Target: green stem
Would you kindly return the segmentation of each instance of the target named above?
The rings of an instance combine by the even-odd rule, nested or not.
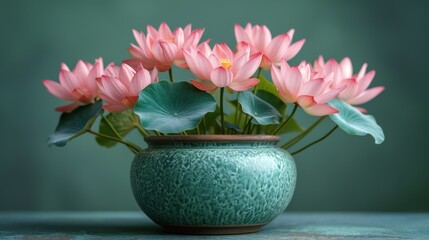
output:
[[[197,130],[197,134],[200,135],[201,135],[200,132],[200,128],[201,124],[199,124],[196,129]]]
[[[250,128],[249,126],[249,134],[252,134],[256,126],[257,125],[253,125],[253,123]]]
[[[236,109],[235,116],[234,120],[237,125],[239,125],[238,119],[239,107],[240,107],[239,104],[238,100],[240,92],[237,92],[237,98]]]
[[[338,127],[338,125],[337,125],[333,128],[327,133],[320,138],[310,143],[296,151],[291,153],[291,155],[295,155],[314,145],[322,141],[335,131]]]
[[[203,130],[204,134],[208,134],[206,132],[206,118],[204,115],[203,120]]]
[[[116,136],[122,140],[123,140],[122,136],[120,135],[108,119],[109,118],[106,118],[103,114],[102,116],[103,120],[106,122],[109,127],[113,132]]]
[[[256,78],[259,79],[260,79],[262,72],[262,68],[260,67],[259,66]],[[256,85],[253,90],[254,95],[255,94],[257,89],[257,86],[259,85]]]
[[[276,134],[283,128],[294,115],[298,107],[298,104],[295,104],[293,109],[291,113],[287,119],[270,135],[274,135]]]
[[[139,131],[143,136],[147,136],[151,135],[139,124],[137,122],[135,125]]]
[[[115,128],[108,118],[103,115],[102,116],[102,117],[113,132],[116,136],[117,138],[123,142],[127,142],[124,139]],[[139,152],[141,149],[136,145],[133,146],[136,147],[137,147]],[[134,152],[131,148],[129,149]],[[134,144],[129,143],[132,145]],[[89,130],[93,131],[90,129],[89,129]],[[99,134],[101,134],[100,132]],[[107,134],[106,136],[108,136]],[[111,140],[113,140],[112,138]]]
[[[224,91],[224,87],[221,87],[220,90],[220,107],[221,123],[221,134],[224,134],[224,109],[223,105]]]
[[[86,131],[96,136],[100,137],[114,141],[121,143],[127,146],[132,152],[136,154],[140,151],[141,151],[141,148],[136,145],[125,141],[111,136],[99,133],[94,131],[90,129],[89,129]]]
[[[246,119],[245,122],[247,122],[244,127],[243,130],[243,134],[245,134],[247,129],[250,128],[251,121],[253,118],[254,117],[250,117],[247,121],[248,115],[246,115]]]
[[[314,123],[308,128],[300,134],[298,135],[294,138],[288,142],[284,144],[281,148],[282,148],[286,149],[291,147],[297,143],[303,138],[310,132],[319,124],[326,118],[326,116],[322,116],[324,117],[321,117]]]
[[[175,82],[173,77],[172,66],[168,71],[169,74],[169,78],[171,82]]]

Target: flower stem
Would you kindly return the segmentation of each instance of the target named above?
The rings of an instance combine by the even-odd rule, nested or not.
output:
[[[293,109],[291,113],[287,119],[270,135],[274,135],[276,134],[283,128],[294,115],[298,107],[298,104],[295,104]]]
[[[239,113],[239,108],[240,108],[238,100],[240,92],[237,92],[237,97],[236,110],[234,119],[236,124],[239,125],[239,121],[238,123],[239,117],[238,118]]]
[[[260,79],[262,73],[262,69],[260,66],[258,69],[256,78],[259,79]],[[255,94],[257,90],[257,86],[259,85],[255,85],[255,86],[253,90],[254,95]]]
[[[250,128],[251,121],[253,118],[254,117],[250,117],[247,121],[248,115],[246,115],[245,124],[244,128],[243,129],[243,133],[244,135],[246,131],[249,127]]]
[[[204,134],[208,134],[206,132],[206,118],[204,115],[203,120],[203,130]]]
[[[141,148],[136,145],[114,137],[100,133],[94,131],[90,129],[89,129],[86,131],[96,136],[100,137],[114,141],[121,143],[127,146],[132,152],[136,154],[140,151],[141,151]]]
[[[151,135],[139,124],[137,122],[135,125],[139,131],[143,136],[147,136]]]
[[[292,152],[291,155],[295,155],[314,145],[320,142],[326,138],[335,131],[338,127],[338,125],[337,125],[334,127],[327,133],[318,139],[310,143],[296,151]]]
[[[321,117],[314,123],[308,128],[300,134],[298,135],[294,138],[286,143],[280,148],[282,148],[286,149],[291,147],[297,143],[303,138],[310,132],[319,124],[326,118],[326,116],[322,116],[324,117]]]
[[[169,76],[170,81],[174,83],[175,82],[173,76],[172,67],[168,70]]]
[[[223,105],[224,91],[224,87],[221,87],[220,90],[220,107],[221,123],[221,134],[224,134],[224,109]]]

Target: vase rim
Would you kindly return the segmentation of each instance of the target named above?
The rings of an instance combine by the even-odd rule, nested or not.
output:
[[[275,135],[168,135],[164,136],[149,136],[144,138],[146,142],[153,143],[159,142],[163,143],[175,141],[173,142],[208,142],[206,141],[215,142],[250,142],[248,141],[255,142],[278,142],[280,139],[280,137]]]

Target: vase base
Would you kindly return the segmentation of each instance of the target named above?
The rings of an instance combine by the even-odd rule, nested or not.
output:
[[[171,233],[185,234],[198,235],[220,235],[239,234],[243,234],[259,232],[262,226],[266,224],[256,224],[234,225],[205,225],[201,226],[195,225],[197,226],[188,225],[190,226],[182,225],[165,225],[161,224],[162,227],[167,231]]]

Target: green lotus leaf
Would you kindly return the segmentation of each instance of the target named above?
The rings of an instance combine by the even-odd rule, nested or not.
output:
[[[116,138],[125,136],[135,128],[137,124],[140,124],[138,118],[131,109],[118,113],[110,113],[105,117],[101,119],[99,127],[99,132],[106,135]],[[115,146],[118,142],[104,138],[100,137],[96,137],[97,143],[105,147],[111,147]]]
[[[249,115],[254,119],[256,124],[264,125],[275,124],[279,124],[280,113],[270,104],[255,95],[249,91],[244,91],[239,94],[238,100],[242,107],[243,112]]]
[[[102,101],[100,100],[92,104],[81,106],[69,113],[62,113],[58,124],[53,134],[49,136],[48,141],[48,145],[55,145],[59,147],[65,146],[67,142],[85,133],[92,125],[98,116],[102,114],[104,111],[102,108]]]
[[[259,83],[256,87],[257,91],[263,90],[272,94],[278,98],[279,98],[279,95],[276,87],[272,82],[267,79],[261,74],[260,79],[259,77],[260,82]]]
[[[381,144],[384,140],[384,134],[382,129],[376,122],[375,118],[372,116],[363,114],[358,110],[344,101],[337,99],[335,99],[329,102],[329,106],[330,105],[340,111],[339,113],[331,115],[330,114],[330,118],[342,129],[349,134],[363,136],[369,134],[375,139],[375,144]]]
[[[256,96],[267,102],[273,106],[281,115],[282,117],[285,113],[287,108],[287,104],[282,101],[279,97],[265,90],[258,89],[256,92]]]
[[[134,109],[135,113],[140,117],[140,122],[145,129],[158,131],[164,133],[178,133],[195,128],[205,114],[216,110],[216,101],[210,94],[199,90],[192,85],[186,82],[171,83],[166,81],[153,83],[141,91],[140,95]]]

